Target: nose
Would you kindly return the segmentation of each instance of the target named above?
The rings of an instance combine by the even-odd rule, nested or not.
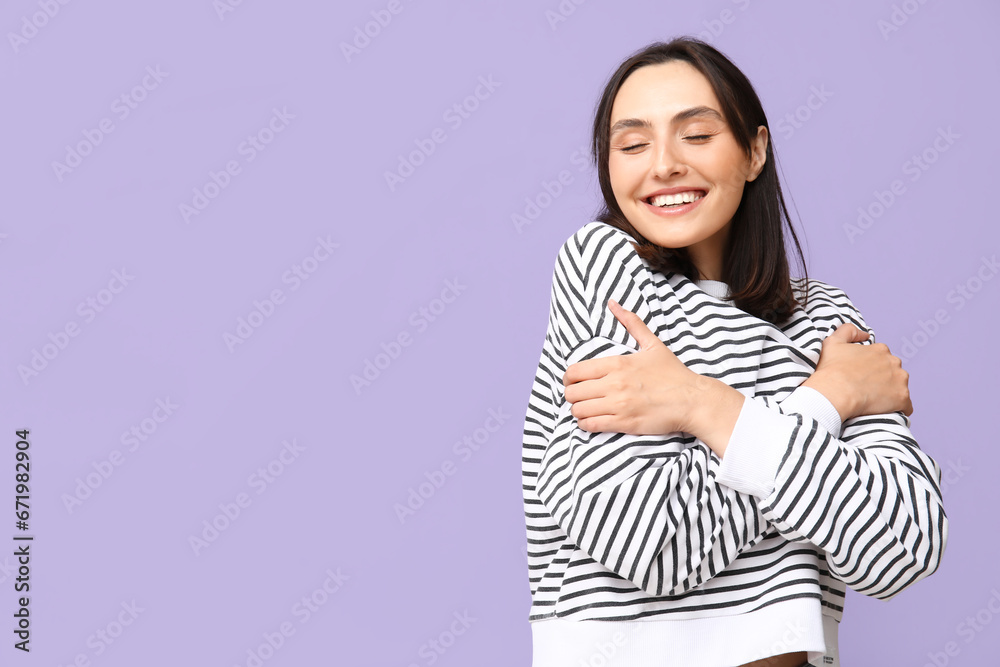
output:
[[[653,154],[654,160],[652,167],[653,176],[663,179],[667,179],[676,174],[682,173],[685,168],[683,161],[670,144],[670,142],[663,142]]]

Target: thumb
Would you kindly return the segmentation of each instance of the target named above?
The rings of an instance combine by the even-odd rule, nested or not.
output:
[[[617,319],[636,340],[640,346],[640,350],[646,350],[658,345],[663,345],[662,341],[648,328],[643,320],[635,313],[625,309],[615,301],[609,298],[608,302],[608,306]]]
[[[862,342],[869,339],[869,334],[848,321],[838,327],[833,333],[828,336],[828,340],[832,342],[841,342],[845,343]]]

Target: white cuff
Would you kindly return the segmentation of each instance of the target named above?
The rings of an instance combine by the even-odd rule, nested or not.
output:
[[[838,412],[831,402],[820,392],[811,387],[799,386],[779,404],[781,409],[785,414],[792,413],[798,414],[814,419],[835,438],[839,438],[841,434],[842,424],[841,418]]]
[[[766,406],[752,397],[746,397],[721,462],[716,481],[737,491],[763,498],[768,497],[773,491],[777,470],[791,440],[797,421]]]

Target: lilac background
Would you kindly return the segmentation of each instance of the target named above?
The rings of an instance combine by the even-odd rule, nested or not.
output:
[[[983,417],[996,411],[994,343],[1000,280],[987,280],[960,309],[952,291],[1000,249],[996,210],[986,199],[996,190],[998,6],[984,1],[767,3],[758,0],[563,2],[564,20],[552,24],[559,2],[400,2],[401,11],[348,60],[341,47],[391,4],[246,1],[220,14],[211,0],[160,3],[11,0],[2,9],[3,159],[0,277],[3,281],[0,461],[4,544],[12,545],[14,429],[31,428],[32,639],[30,656],[13,649],[13,556],[0,557],[0,663],[100,665],[249,665],[267,633],[295,628],[263,665],[504,666],[530,664],[529,602],[520,483],[520,431],[546,325],[552,265],[558,248],[596,210],[597,178],[581,161],[599,88],[620,60],[650,41],[699,32],[733,58],[755,84],[769,115],[787,188],[807,237],[810,275],[843,288],[897,355],[925,328],[935,332],[908,356],[917,440],[951,473],[944,493],[952,531],[941,570],[888,604],[849,592],[840,638],[844,666],[860,665],[989,664],[1000,645],[998,601],[995,441]],[[52,167],[106,117],[115,128],[61,181]],[[188,541],[242,492],[252,502],[197,555]],[[223,337],[277,288],[284,298],[246,341],[230,349]],[[233,159],[241,171],[187,223],[179,209]],[[446,139],[392,190],[384,176],[439,127]],[[859,236],[844,228],[898,179],[906,190]],[[395,508],[449,460],[453,471],[415,513],[399,518]],[[339,245],[296,290],[282,276],[314,252],[319,236]],[[252,162],[238,147],[269,124],[276,107],[294,116]],[[121,465],[70,512],[64,499],[117,450]],[[520,232],[511,220],[563,173],[569,184]],[[302,449],[260,493],[249,479],[294,439]],[[113,100],[141,85],[148,66],[166,75],[124,119]],[[18,372],[71,322],[80,328],[35,376]],[[458,126],[445,112],[475,93],[481,76],[498,84]],[[490,409],[508,416],[477,452],[454,447],[486,423]],[[132,600],[143,610],[110,646],[96,639]],[[156,431],[131,452],[121,434],[144,422]],[[915,182],[905,163],[927,149],[936,160]],[[23,25],[47,3],[58,10],[35,33]],[[350,379],[378,360],[385,367],[357,392]],[[324,601],[304,622],[294,605],[313,594]],[[90,322],[77,304],[114,296]],[[159,398],[179,406],[161,424],[151,420]],[[116,294],[101,292],[121,269],[134,278]],[[329,597],[321,590],[328,570],[348,578]],[[377,356],[402,333],[411,336],[394,359]],[[947,127],[959,138],[938,154],[933,141]],[[450,279],[461,286],[452,303],[436,302]],[[421,307],[438,313],[421,328]],[[978,612],[981,631],[963,631]]]

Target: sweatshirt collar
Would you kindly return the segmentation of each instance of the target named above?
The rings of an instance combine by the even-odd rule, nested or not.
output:
[[[727,301],[729,301],[730,292],[729,287],[725,282],[705,279],[693,281],[701,290],[717,298]]]

